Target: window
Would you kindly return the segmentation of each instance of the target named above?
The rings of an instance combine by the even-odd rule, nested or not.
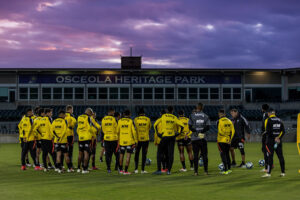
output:
[[[142,88],[133,88],[133,99],[142,99]]]
[[[75,88],[75,99],[84,99],[84,88]]]
[[[187,99],[187,88],[178,88],[178,99]]]
[[[197,99],[198,97],[196,96],[198,96],[197,92],[197,88],[189,88],[189,99]]]
[[[52,88],[42,88],[42,99],[51,99],[51,92]]]
[[[165,99],[174,99],[174,88],[165,88]]]
[[[153,99],[153,88],[144,88],[144,99]]]
[[[64,88],[64,99],[73,99],[73,88]]]
[[[62,99],[62,88],[53,88],[53,99]]]
[[[120,99],[129,99],[129,88],[120,88]]]
[[[0,102],[7,102],[8,100],[8,88],[0,88]]]
[[[97,88],[88,88],[88,99],[96,99],[97,97]]]
[[[28,88],[20,88],[19,91],[19,95],[20,99],[28,99]]]
[[[30,88],[30,99],[38,99],[38,88]]]
[[[156,88],[154,89],[155,93],[155,99],[163,99],[163,93],[164,95],[163,90],[163,88]]]
[[[109,94],[110,92],[109,97],[111,99],[118,99],[118,88],[109,88]]]
[[[219,88],[210,88],[210,99],[219,99]]]
[[[298,101],[300,100],[300,87],[290,87],[288,90],[288,92],[289,100]]]
[[[202,99],[208,99],[208,88],[199,88],[199,98]]]
[[[233,88],[233,99],[239,99],[240,101],[241,97],[241,88]]]
[[[98,88],[98,95],[99,99],[108,99],[108,95],[107,92],[108,94],[108,89],[106,88]]]
[[[223,88],[223,99],[226,100],[231,99],[231,88]]]

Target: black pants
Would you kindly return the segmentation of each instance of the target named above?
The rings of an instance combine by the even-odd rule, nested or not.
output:
[[[73,147],[74,139],[73,141],[74,137],[75,136],[69,136],[67,137],[68,147],[68,153],[70,161],[70,162],[72,165],[73,167]]]
[[[35,165],[35,166],[39,166],[38,165],[36,161],[36,148],[35,141],[31,141],[29,142],[23,142],[22,149],[21,160],[22,166],[25,166],[25,161],[26,155],[28,152],[29,151]]]
[[[164,151],[162,143],[160,143],[159,145],[158,143],[157,152],[157,170],[160,171],[161,171],[161,168],[166,169],[167,163],[166,165],[167,161],[167,156],[165,151]]]
[[[229,154],[230,148],[230,144],[224,143],[217,143],[220,153],[221,158],[224,166],[224,171],[230,170],[231,166],[231,162]]]
[[[192,141],[193,150],[194,160],[194,172],[197,173],[198,173],[198,168],[199,164],[198,164],[200,156],[200,152],[203,159],[204,165],[204,171],[207,172],[208,172],[208,156],[207,141],[205,139],[202,139],[198,140]]]
[[[273,159],[274,151],[275,151],[279,160],[280,165],[282,174],[283,173],[285,173],[285,161],[283,155],[282,146],[282,142],[279,143],[276,149],[274,149],[274,146],[275,142],[273,138],[272,140],[266,139],[268,140],[266,145],[268,165],[267,168],[269,174],[270,174],[273,166]]]
[[[147,153],[148,151],[149,141],[140,141],[142,142],[138,142],[136,149],[135,156],[135,167],[136,171],[138,168],[139,156],[141,148],[142,150],[142,171],[144,171],[145,167]]]
[[[267,169],[268,164],[268,160],[266,146],[266,134],[263,134],[262,137],[262,151],[264,156],[265,164],[265,169]]]
[[[54,148],[53,144],[51,140],[41,140],[42,144],[42,149],[43,153],[42,154],[42,158],[45,170],[46,168],[47,170],[47,158],[48,154],[50,154],[55,165],[56,166],[57,166],[56,163],[56,154],[54,152]]]
[[[104,141],[105,155],[106,162],[107,168],[107,170],[111,170],[111,166],[112,156],[114,154],[116,158],[115,169],[118,169],[119,165],[119,153],[117,147],[118,149],[118,141]]]
[[[174,153],[175,141],[175,137],[163,137],[161,141],[162,149],[162,151],[166,153],[167,165],[168,172],[169,171],[171,171],[174,159]],[[163,154],[159,155],[161,156],[161,160],[164,159],[162,158]]]

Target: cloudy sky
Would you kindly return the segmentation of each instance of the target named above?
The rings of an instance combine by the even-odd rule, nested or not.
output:
[[[129,55],[129,46],[132,46],[134,55],[143,55],[143,67],[168,68],[281,68],[300,67],[300,0],[294,0],[174,0],[47,0],[43,1],[35,0],[0,0],[0,68],[101,68],[120,67],[120,55]]]

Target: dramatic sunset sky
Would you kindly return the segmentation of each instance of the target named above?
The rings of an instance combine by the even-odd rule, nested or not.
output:
[[[129,46],[132,46],[134,55],[143,55],[143,68],[162,68],[291,68],[300,67],[300,0],[294,0],[47,0],[43,1],[35,0],[0,0],[0,68],[101,68],[120,67],[120,55],[129,55]]]

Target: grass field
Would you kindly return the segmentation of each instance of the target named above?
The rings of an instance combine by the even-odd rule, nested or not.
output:
[[[101,169],[84,175],[75,173],[58,174],[53,171],[46,173],[41,171],[37,172],[31,168],[26,171],[20,171],[20,148],[19,144],[0,144],[0,199],[43,200],[57,200],[61,199],[66,200],[73,199],[71,200],[118,199],[187,199],[225,199],[252,199],[258,200],[262,199],[266,200],[271,199],[298,199],[300,196],[300,174],[297,173],[300,166],[300,158],[294,143],[288,143],[284,144],[284,153],[286,161],[286,177],[279,178],[280,169],[277,157],[275,155],[275,168],[270,179],[262,179],[259,171],[258,160],[262,158],[259,143],[246,144],[246,149],[247,161],[252,161],[255,167],[251,170],[234,168],[233,173],[227,176],[219,175],[218,164],[221,162],[217,147],[215,143],[209,143],[209,169],[210,175],[206,176],[202,173],[204,168],[200,168],[200,176],[194,177],[192,171],[182,173],[178,172],[181,166],[179,159],[178,152],[176,146],[174,165],[172,175],[166,175],[156,176],[149,174],[140,174],[127,176],[119,175],[115,171],[111,174],[107,174],[105,168],[105,164],[97,162],[97,166]],[[145,169],[149,172],[152,172],[156,170],[155,147],[152,143],[150,146],[148,157],[152,159],[152,164]],[[133,172],[133,161],[129,170]],[[238,163],[240,162],[240,157],[238,153],[237,159]],[[77,156],[77,146],[75,149],[75,156]],[[99,157],[99,148],[96,156]],[[187,165],[189,168],[189,162],[187,161]]]

